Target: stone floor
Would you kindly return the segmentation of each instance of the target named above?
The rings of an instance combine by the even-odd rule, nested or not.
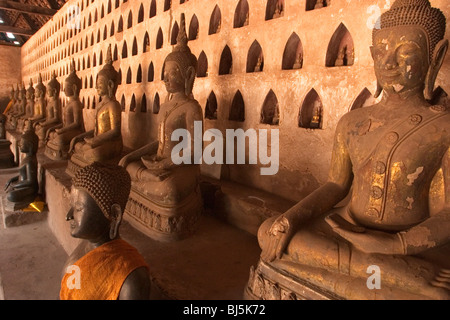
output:
[[[136,247],[146,259],[151,269],[151,276],[157,288],[155,292],[160,299],[195,300],[240,300],[248,278],[250,266],[257,263],[260,252],[256,237],[211,216],[205,215],[201,219],[197,233],[190,238],[174,243],[160,243],[147,237],[125,222],[120,229],[122,237]],[[0,299],[13,300],[52,300],[58,298],[62,268],[68,255],[57,240],[48,226],[47,221],[31,221],[24,225],[7,228],[2,224],[0,228]],[[0,175],[1,194],[5,183],[15,171],[1,170]]]

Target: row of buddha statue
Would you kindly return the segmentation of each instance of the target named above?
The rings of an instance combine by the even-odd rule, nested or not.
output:
[[[379,29],[374,29],[371,49],[378,86],[376,96],[383,96],[378,104],[352,111],[343,116],[337,124],[328,181],[281,215],[267,219],[259,228],[258,239],[262,251],[259,262],[252,268],[244,295],[250,299],[450,299],[450,112],[445,106],[429,104],[437,76],[446,55],[449,43],[445,38],[446,19],[441,10],[431,7],[429,0],[396,0],[390,9],[381,16]],[[197,61],[187,45],[184,19],[183,15],[177,44],[164,62],[164,80],[170,98],[160,107],[158,140],[123,156],[120,129],[121,109],[114,96],[117,85],[117,74],[109,58],[97,81],[97,89],[102,101],[96,110],[95,129],[71,140],[69,148],[73,165],[82,167],[75,172],[72,199],[75,205],[66,218],[72,222],[72,235],[89,240],[74,251],[67,265],[77,261],[86,268],[94,268],[101,259],[84,254],[98,249],[115,251],[105,244],[123,245],[118,239],[118,229],[124,210],[139,228],[151,226],[149,235],[157,239],[174,240],[190,230],[202,206],[198,188],[199,168],[194,165],[174,165],[170,156],[174,145],[170,138],[173,131],[179,128],[193,130],[193,122],[202,120],[202,109],[192,95]],[[140,287],[136,285],[146,272],[146,265],[133,254],[130,259],[131,270],[137,270],[133,277],[127,278],[130,269],[117,271],[120,285],[128,278],[122,293],[117,287],[98,290],[115,298],[127,298],[126,292],[147,292],[147,281],[143,281]],[[379,270],[380,286],[370,286],[368,270]],[[445,199],[439,204],[433,203],[435,190],[442,190]],[[63,286],[61,297],[68,298],[75,292]],[[76,218],[75,215],[90,215],[93,220]],[[99,277],[107,288],[110,281]],[[93,240],[101,238],[100,246]]]

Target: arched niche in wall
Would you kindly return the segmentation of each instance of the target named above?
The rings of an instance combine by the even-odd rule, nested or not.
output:
[[[241,92],[238,90],[235,95],[232,102],[229,115],[229,120],[231,121],[244,122],[245,120],[245,104]]]
[[[94,33],[91,34],[91,38],[90,45],[93,46],[95,44],[94,39],[95,41],[94,37]]]
[[[106,40],[108,36],[107,28],[105,24],[104,29],[103,36],[103,40]]]
[[[132,72],[130,67],[129,67],[127,72],[126,83],[127,84],[131,84],[132,78]]]
[[[140,112],[145,113],[147,112],[147,101],[146,94],[144,93],[141,99],[140,108]]]
[[[226,45],[223,50],[221,56],[219,66],[219,75],[224,75],[233,73],[232,72],[233,61],[232,54],[230,48]]]
[[[300,110],[299,115],[299,127],[313,129],[321,129],[323,126],[323,105],[321,100],[318,94],[315,89],[311,89],[305,98]]]
[[[107,7],[107,14],[111,13],[112,9],[111,0],[108,0]]]
[[[92,18],[91,13],[89,13],[88,20],[88,26],[89,28],[92,24]]]
[[[113,54],[113,61],[117,61],[118,59],[118,49],[117,44],[114,45]]]
[[[115,3],[115,9],[117,9],[120,5],[120,0],[116,0]]]
[[[88,38],[87,34],[85,38],[84,49],[86,49],[87,48],[89,44]]]
[[[284,0],[267,0],[265,20],[269,20],[278,18],[283,16],[284,14],[284,9],[285,7]]]
[[[328,7],[330,4],[331,0],[306,0],[306,11],[314,10],[315,9],[319,9],[324,7]]]
[[[115,25],[113,20],[111,23],[110,32],[110,36],[113,36],[115,31]]]
[[[121,85],[122,83],[122,71],[123,70],[119,69],[118,74],[118,84]]]
[[[136,99],[134,94],[133,94],[131,99],[130,108],[130,112],[136,112]]]
[[[143,53],[151,51],[150,50],[150,39],[147,31],[144,36],[143,45]]]
[[[248,25],[249,23],[249,5],[247,0],[240,0],[235,10],[234,18],[234,22],[233,24],[234,28],[240,28]]]
[[[122,47],[122,59],[123,59],[127,58],[128,54],[127,44],[125,40],[124,43]]]
[[[163,41],[164,43],[163,37],[163,33],[161,28],[160,27],[157,34],[156,43],[156,49],[159,49],[163,47]]]
[[[92,66],[95,67],[96,65],[96,53],[93,54],[92,62]]]
[[[99,10],[95,9],[94,18],[94,22],[95,24],[98,20],[98,11]]]
[[[222,21],[221,11],[218,5],[216,5],[211,15],[208,34],[210,35],[215,34],[220,32],[221,28],[221,19]]]
[[[126,108],[126,100],[124,95],[122,95],[121,102],[122,113],[123,112],[125,112]]]
[[[132,12],[131,9],[128,15],[127,24],[127,29],[132,28],[133,24],[133,19]]]
[[[90,97],[88,97],[87,102],[87,104],[85,105],[87,109],[90,109]]]
[[[302,68],[303,64],[303,49],[301,41],[298,35],[294,31],[286,43],[283,55],[282,65],[282,69],[285,70],[298,69]]]
[[[154,98],[153,103],[152,113],[154,114],[158,114],[160,109],[160,98],[158,93],[156,93]]]
[[[172,0],[164,0],[164,11],[166,11],[170,10],[172,4]]]
[[[151,18],[155,16],[156,16],[157,12],[157,5],[156,0],[152,0],[150,7],[149,19],[150,18]]]
[[[101,36],[100,29],[98,29],[97,34],[97,43],[100,43],[101,40]]]
[[[260,72],[263,71],[264,65],[264,58],[262,49],[259,43],[255,40],[252,44],[248,52],[247,59],[246,73],[256,72]]]
[[[103,65],[103,56],[102,51],[100,51],[99,58],[99,64],[100,66]]]
[[[136,83],[141,83],[142,81],[142,68],[140,64],[138,67],[136,78]]]
[[[202,51],[199,56],[198,61],[197,76],[198,78],[207,77],[208,75],[208,60],[206,55],[204,51]]]
[[[195,40],[198,38],[199,34],[199,22],[197,16],[194,14],[191,20],[189,27],[189,32],[188,39],[191,40]]]
[[[361,92],[355,99],[351,105],[349,112],[350,111],[355,110],[361,108],[372,105],[374,104],[376,99],[374,97],[370,91],[366,88],[364,88]]]
[[[134,37],[132,49],[132,56],[134,56],[138,54],[138,49],[136,37]]]
[[[172,44],[170,45],[176,45],[177,43],[177,38],[179,31],[179,26],[177,22],[175,22],[172,28],[171,39],[170,43]]]
[[[262,107],[261,112],[260,122],[263,124],[275,125],[279,125],[280,115],[279,109],[279,105],[278,100],[275,94],[271,88],[265,99]]]
[[[143,22],[144,18],[144,8],[142,3],[141,3],[138,13],[138,19],[137,23],[139,23]]]
[[[100,18],[104,18],[105,13],[104,8],[104,3],[103,5],[102,3],[101,8]]]
[[[154,67],[153,62],[151,62],[148,69],[148,79],[147,77],[148,82],[153,82],[154,80]]]
[[[122,16],[120,16],[118,24],[117,33],[123,32],[123,20]]]
[[[96,99],[94,95],[93,99],[91,109],[96,109]]]
[[[90,65],[90,58],[88,55],[87,60],[87,68],[88,70],[91,66]]]
[[[217,113],[218,105],[216,96],[213,90],[208,97],[205,109],[205,119],[214,120],[218,119],[217,118]]]
[[[326,58],[326,67],[352,66],[354,63],[355,56],[354,53],[354,43],[352,37],[350,33],[343,23],[341,23],[333,35],[329,43]]]

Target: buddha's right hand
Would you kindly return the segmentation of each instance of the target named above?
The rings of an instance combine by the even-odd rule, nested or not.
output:
[[[287,212],[278,217],[267,231],[265,236],[267,243],[263,249],[262,247],[261,259],[267,262],[271,262],[282,257],[282,255],[290,241],[294,233],[295,229],[294,227],[295,221],[294,217]]]

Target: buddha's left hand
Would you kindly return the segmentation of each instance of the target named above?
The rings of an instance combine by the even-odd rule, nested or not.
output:
[[[371,230],[358,226],[352,224],[337,214],[333,214],[325,218],[326,222],[331,226],[334,232],[335,232],[348,241],[357,249],[365,253],[396,254],[403,254],[403,249],[401,241],[397,234]]]

